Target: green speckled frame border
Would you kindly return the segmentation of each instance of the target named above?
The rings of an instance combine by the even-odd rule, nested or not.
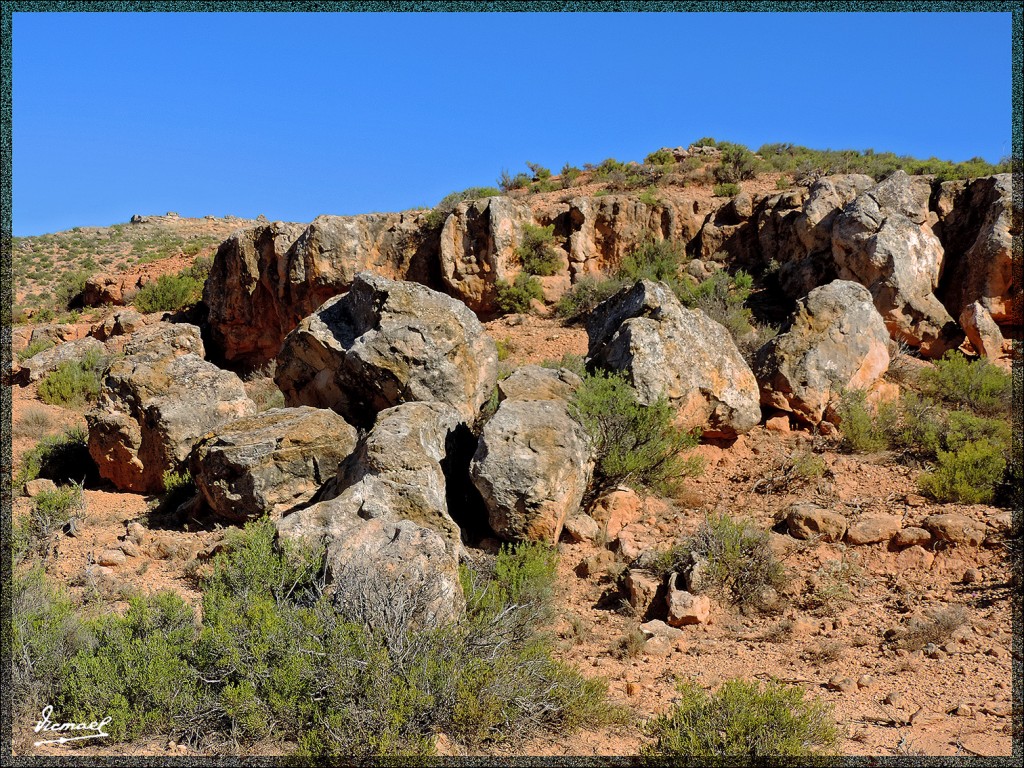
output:
[[[12,47],[13,13],[33,12],[599,12],[1012,12],[1012,135],[1014,227],[1019,234],[1024,210],[1022,108],[1024,74],[1024,4],[1017,2],[924,2],[917,0],[898,2],[769,2],[678,2],[625,0],[598,2],[469,2],[454,0],[443,2],[290,2],[283,0],[219,3],[183,0],[179,2],[0,2],[0,107],[0,167],[3,172],[0,205],[0,357],[3,378],[0,396],[0,539],[3,543],[0,561],[3,666],[0,675],[2,729],[0,733],[0,755],[3,765],[148,766],[237,765],[238,758],[88,757],[71,754],[62,758],[12,757],[11,646],[11,554],[8,544],[11,532],[12,494],[11,396],[13,283],[12,274]],[[929,758],[913,757],[840,758],[822,764],[860,766],[919,765],[942,766],[1008,766],[1017,764],[1022,755],[1022,683],[1021,596],[1015,596],[1013,611],[1013,757],[975,758],[966,756]],[[639,758],[538,758],[523,757],[496,761],[491,758],[437,758],[416,764],[452,766],[520,765],[525,766],[654,765]],[[1014,461],[1024,462],[1024,369],[1018,357],[1013,369],[1014,415]],[[1024,237],[1013,238],[1012,253],[1016,285],[1023,285]],[[294,759],[267,757],[245,759],[246,766],[297,765]],[[939,105],[937,119],[958,119],[954,105]],[[1020,525],[1022,510],[1013,510],[1014,522]],[[387,761],[386,765],[404,765],[404,761]],[[1021,563],[1014,563],[1019,577]],[[969,129],[969,115],[963,125]]]

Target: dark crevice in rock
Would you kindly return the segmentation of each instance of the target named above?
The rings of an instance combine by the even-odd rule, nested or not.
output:
[[[482,497],[470,478],[469,466],[477,447],[477,438],[466,425],[460,425],[448,435],[446,442],[446,454],[441,464],[446,486],[446,500],[449,514],[461,531],[463,543],[469,546],[477,546],[483,539],[496,537],[489,523],[488,513]]]

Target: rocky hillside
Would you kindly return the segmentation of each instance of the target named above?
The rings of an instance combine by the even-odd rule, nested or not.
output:
[[[138,264],[87,276],[62,298],[64,315],[16,328],[14,387],[16,618],[15,709],[26,723],[48,701],[66,718],[110,709],[110,737],[81,749],[89,754],[201,754],[388,755],[747,754],[755,742],[783,754],[1009,754],[1012,739],[1010,618],[1020,524],[1009,514],[1022,465],[1011,440],[1009,366],[1021,330],[1019,285],[1010,258],[1014,230],[1008,173],[953,180],[886,167],[884,174],[796,172],[781,149],[704,143],[652,153],[643,164],[616,163],[502,179],[503,188],[453,193],[433,210],[315,219],[312,223],[193,221],[145,280]],[[794,726],[812,729],[794,742],[776,718],[718,743],[666,715],[706,705],[704,717],[746,721],[757,696],[783,696]],[[34,746],[28,727],[15,733],[19,753],[60,753],[64,746]],[[98,264],[112,238],[90,231],[86,257]],[[180,224],[162,217],[123,226],[136,234]],[[744,709],[721,715],[717,696],[732,689]]]

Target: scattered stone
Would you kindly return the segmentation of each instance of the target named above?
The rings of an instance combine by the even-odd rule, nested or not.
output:
[[[639,496],[634,490],[624,487],[620,487],[607,492],[595,501],[590,510],[590,516],[603,526],[608,540],[614,540],[624,527],[639,520],[643,511],[643,503]]]
[[[517,369],[508,377],[499,381],[497,385],[500,400],[510,399],[527,400],[557,400],[568,401],[582,381],[578,375],[564,368],[556,370],[536,365],[527,365]]]
[[[637,542],[635,536],[635,525],[630,525],[620,531],[615,541],[617,550],[624,560],[631,562],[640,557],[643,551]]]
[[[786,520],[790,535],[799,539],[808,539],[814,536],[820,536],[823,541],[830,542],[841,541],[847,529],[847,523],[846,518],[839,514],[822,508],[810,503],[799,503],[790,507]]]
[[[108,549],[100,552],[97,558],[97,563],[102,566],[118,566],[124,564],[125,560],[125,555],[119,548],[118,550]]]
[[[680,588],[681,576],[673,573],[669,578],[669,587],[666,594],[666,599],[668,607],[668,623],[675,627],[693,624],[707,624],[710,619],[711,604],[709,597],[702,595],[694,595]]]
[[[766,420],[765,424],[766,430],[782,433],[789,433],[791,430],[789,417],[786,415],[779,415]]]
[[[138,557],[141,553],[137,545],[129,539],[121,543],[119,548],[127,557]]]
[[[594,542],[599,538],[601,531],[599,524],[589,515],[574,515],[566,520],[563,530],[566,535],[573,541],[578,542]]]
[[[952,543],[973,546],[980,546],[984,540],[986,532],[984,524],[956,513],[947,513],[928,516],[922,523],[923,527],[929,531],[938,539]]]
[[[882,703],[889,706],[898,707],[902,707],[904,698],[902,694],[898,692],[890,692],[883,698]]]
[[[652,636],[646,640],[643,647],[644,653],[651,656],[665,656],[671,653],[676,647],[676,643],[667,637],[659,636]]]
[[[909,717],[908,722],[912,725],[928,725],[938,723],[945,719],[944,714],[930,710],[924,707],[921,707]]]
[[[575,569],[576,574],[581,578],[591,578],[607,572],[615,562],[615,555],[611,552],[603,549],[584,559]]]
[[[137,522],[132,522],[127,527],[127,535],[128,539],[137,545],[142,545],[148,537],[148,533],[147,529]]]
[[[852,678],[836,675],[829,679],[827,683],[828,689],[845,693],[853,691],[857,689],[857,684]]]
[[[57,491],[57,486],[52,480],[45,478],[36,478],[25,483],[24,488],[24,494],[30,498],[34,498],[43,493],[51,493]]]
[[[900,529],[902,525],[902,516],[879,516],[860,521],[850,526],[847,531],[845,537],[846,542],[853,545],[865,545],[889,541]]]
[[[680,629],[670,626],[666,622],[656,619],[641,624],[639,627],[642,632],[651,636],[664,637],[670,640],[675,641],[680,639],[684,636],[684,632]]]
[[[914,545],[905,549],[898,554],[895,559],[895,565],[898,570],[902,572],[924,571],[930,569],[934,561],[935,555],[931,552],[918,545]]]
[[[979,570],[975,568],[968,568],[964,573],[962,579],[962,583],[966,585],[980,582],[982,577]]]
[[[874,677],[868,674],[864,674],[857,678],[856,684],[859,689],[863,689],[872,687],[874,685],[875,681]]]
[[[918,527],[909,527],[898,530],[891,540],[891,545],[897,548],[902,548],[914,546],[926,546],[930,544],[932,540],[932,535],[925,529]]]
[[[917,494],[906,494],[904,498],[904,502],[907,506],[914,507],[919,507],[927,505],[929,500],[925,497]]]
[[[953,711],[953,715],[960,717],[974,717],[975,711],[970,705],[961,702]]]
[[[980,708],[982,713],[995,717],[1010,717],[1012,714],[1012,703],[1009,701],[994,701]]]
[[[633,697],[637,695],[640,691],[639,685],[633,682],[627,682],[625,689],[627,696]]]
[[[647,572],[639,569],[631,569],[626,573],[625,584],[629,602],[641,615],[645,614],[653,601],[660,586],[661,582]]]

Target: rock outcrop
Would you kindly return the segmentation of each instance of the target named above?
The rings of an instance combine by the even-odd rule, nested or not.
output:
[[[25,384],[36,382],[65,363],[81,361],[91,355],[99,359],[108,354],[108,349],[104,343],[92,337],[86,337],[78,340],[66,342],[42,351],[22,362],[16,377],[18,383]]]
[[[492,392],[497,376],[497,349],[475,316],[463,303],[416,283],[395,281],[369,273],[359,274],[346,295],[330,299],[289,334],[278,358],[275,380],[290,406],[305,405],[333,409],[355,425],[366,426],[378,412],[403,402],[436,401],[452,405],[466,424],[472,422]]]
[[[203,437],[193,448],[188,460],[192,478],[211,510],[219,517],[239,522],[268,515],[277,516],[291,508],[310,499],[326,480],[335,476],[342,461],[356,449],[357,431],[331,410],[302,407],[273,409],[260,414],[229,422]]]
[[[731,437],[749,430],[760,421],[759,391],[757,382],[726,329],[700,311],[685,309],[668,287],[661,283],[642,281],[621,291],[598,306],[587,320],[590,360],[596,365],[626,374],[642,403],[650,404],[663,395],[679,411],[678,423],[685,428],[699,427],[709,437]]]
[[[843,390],[868,388],[887,370],[889,362],[889,335],[882,318],[875,307],[870,293],[858,283],[837,280],[813,290],[800,302],[787,331],[774,338],[758,351],[754,366],[755,374],[760,384],[762,405],[789,412],[805,423],[813,425],[820,423],[831,401]]]
[[[928,179],[908,176],[904,171],[896,171],[886,179],[860,195],[836,217],[832,235],[832,253],[841,279],[855,281],[867,287],[893,338],[904,341],[928,356],[937,357],[962,343],[963,334],[933,291],[939,286],[944,260],[944,253],[941,243],[931,230],[928,206],[931,190]]]
[[[340,466],[334,483],[324,491],[327,499],[284,516],[276,525],[282,536],[325,542],[330,576],[337,585],[339,598],[358,600],[366,589],[372,601],[408,600],[422,609],[427,624],[455,619],[465,605],[457,572],[461,550],[460,529],[448,513],[446,481],[443,464],[448,460],[452,435],[459,427],[460,416],[454,409],[439,403],[407,403],[381,412],[374,428],[352,456]]]
[[[577,512],[593,471],[591,452],[583,429],[570,417],[565,402],[554,399],[523,400],[506,398],[486,424],[470,468],[472,480],[486,504],[491,528],[504,539],[557,542],[566,519]]]
[[[140,329],[125,346],[126,356],[113,361],[106,369],[98,402],[86,415],[89,430],[88,449],[101,475],[122,490],[153,493],[163,490],[163,472],[181,468],[197,439],[212,428],[236,418],[254,413],[257,407],[247,396],[242,382],[235,374],[222,370],[201,358],[202,346],[196,327],[161,323]]]
[[[346,291],[360,271],[370,270],[386,277],[436,283],[435,247],[422,230],[423,214],[395,213],[345,217],[320,216],[307,226],[277,222],[237,231],[219,247],[204,290],[204,300],[209,308],[208,325],[215,353],[231,363],[254,368],[276,357],[286,335],[328,299]]]
[[[568,401],[582,381],[578,375],[567,369],[556,369],[546,368],[536,365],[527,365],[519,368],[497,384],[500,400],[512,399],[525,400],[553,400]]]

